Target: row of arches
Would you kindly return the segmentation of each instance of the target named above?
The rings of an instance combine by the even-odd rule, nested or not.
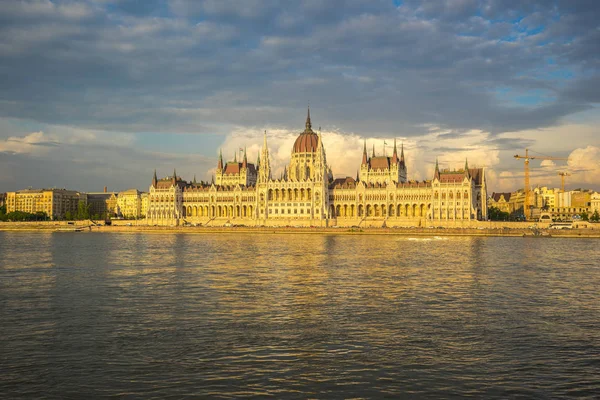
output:
[[[297,188],[293,189],[289,188],[290,189],[269,189],[268,195],[268,199],[274,201],[310,201],[312,197],[312,192],[310,188],[306,189],[302,188],[298,189]]]
[[[236,206],[230,205],[229,206],[223,205],[211,206],[188,206],[183,208],[183,217],[202,217],[217,218],[221,217],[238,218],[253,217],[254,207],[251,205]]]
[[[330,216],[335,217],[349,218],[356,217],[425,217],[431,208],[431,204],[420,203],[422,204],[401,204],[395,205],[375,204],[360,205],[357,207],[353,204],[345,204],[331,205],[330,210]]]
[[[148,214],[148,218],[152,220],[173,219],[177,218],[177,214],[173,210],[169,211],[163,210],[165,211],[157,211],[151,212]]]

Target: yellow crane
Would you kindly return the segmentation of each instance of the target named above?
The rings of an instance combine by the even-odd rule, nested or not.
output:
[[[559,172],[558,175],[561,176],[561,192],[564,192],[565,190],[565,177],[570,176],[571,176],[571,174],[567,172]]]
[[[529,165],[530,160],[534,159],[547,160],[568,160],[568,158],[560,157],[554,157],[541,155],[537,155],[533,156],[529,155],[529,149],[525,149],[525,156],[518,155],[514,155],[514,159],[524,159],[524,173],[525,185],[524,189],[525,193],[524,208],[524,215],[527,219],[527,211],[530,210],[529,197],[530,188]]]

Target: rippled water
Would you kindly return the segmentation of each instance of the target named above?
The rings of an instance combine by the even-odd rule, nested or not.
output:
[[[596,239],[502,238],[413,238],[398,236],[219,234],[0,233],[0,398],[81,398],[119,396],[155,398],[272,396],[277,398],[486,397],[508,398],[593,397],[600,393],[600,241]]]

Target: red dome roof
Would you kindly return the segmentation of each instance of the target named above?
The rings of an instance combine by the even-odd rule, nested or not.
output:
[[[311,130],[306,130],[299,135],[294,144],[293,149],[293,153],[316,152],[318,147],[318,135]]]

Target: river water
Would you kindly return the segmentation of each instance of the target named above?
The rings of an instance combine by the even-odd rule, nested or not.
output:
[[[286,234],[0,233],[0,398],[91,398],[124,396],[162,399],[188,397],[241,398],[271,396],[275,398],[465,398],[547,398],[599,396],[600,385],[600,240],[592,239],[366,236]]]

